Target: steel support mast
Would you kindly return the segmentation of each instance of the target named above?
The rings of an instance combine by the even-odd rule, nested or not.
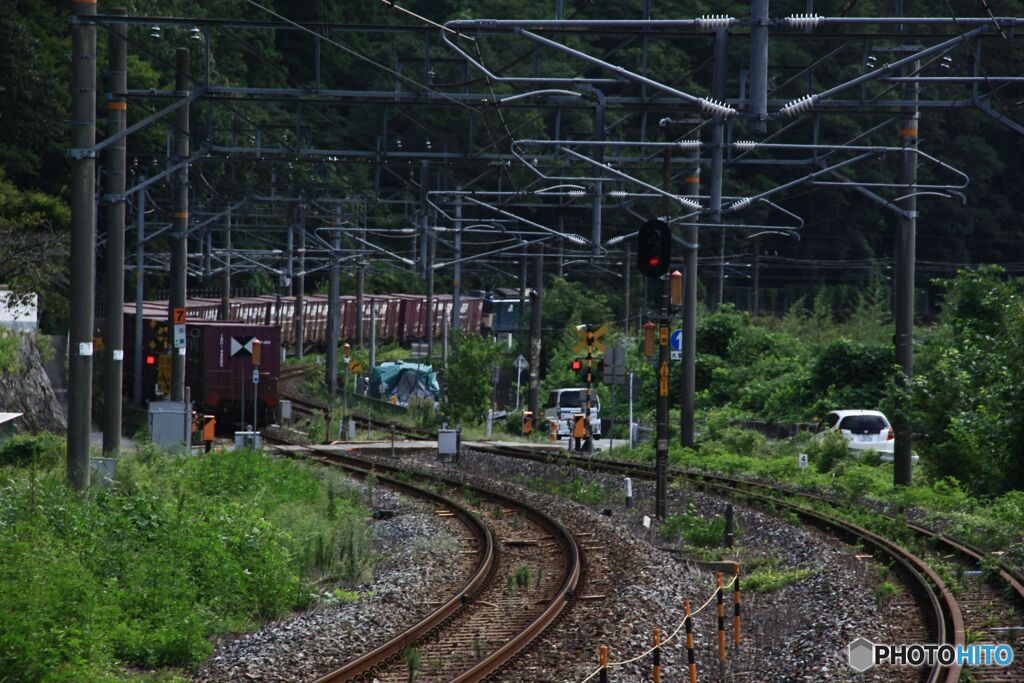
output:
[[[173,309],[184,308],[186,303],[188,204],[188,165],[184,163],[174,175],[172,184],[174,199],[172,218],[171,265],[171,286],[168,316],[170,329],[173,329]],[[189,157],[190,140],[189,113],[190,106],[186,104],[175,112],[174,149],[173,163],[181,162]],[[185,348],[172,349],[171,364],[171,401],[181,402],[185,401]],[[176,52],[176,95],[182,98],[189,97],[190,83],[189,71],[190,63],[190,52],[188,48],[178,48]]]

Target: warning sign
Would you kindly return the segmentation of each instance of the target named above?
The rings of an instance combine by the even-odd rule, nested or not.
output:
[[[250,337],[231,337],[231,347],[230,355],[233,357],[236,356],[253,356],[253,347],[254,337],[248,336]]]

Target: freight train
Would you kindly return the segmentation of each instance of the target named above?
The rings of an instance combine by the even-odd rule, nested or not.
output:
[[[253,423],[253,401],[255,393],[257,424],[262,425],[272,420],[279,401],[278,384],[281,366],[280,329],[273,325],[197,320],[187,320],[185,355],[185,384],[197,409],[206,414],[216,415],[220,421],[240,426]],[[142,324],[142,388],[144,401],[168,400],[170,392],[172,345],[166,305],[147,303],[143,309],[141,320],[136,317],[134,304],[125,304],[124,371],[123,388],[129,392],[134,385],[136,324]],[[253,370],[259,373],[259,382],[253,383]]]

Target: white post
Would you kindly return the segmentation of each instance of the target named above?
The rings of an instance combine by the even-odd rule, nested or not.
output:
[[[515,410],[518,411],[520,407],[521,374],[522,370],[521,366],[517,362],[517,386],[516,403]]]

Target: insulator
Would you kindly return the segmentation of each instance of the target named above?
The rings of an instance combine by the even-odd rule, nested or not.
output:
[[[735,113],[735,109],[720,101],[708,98],[700,98],[700,105],[705,112],[714,115],[720,115],[724,117],[727,117]]]
[[[716,30],[729,28],[736,20],[728,15],[703,15],[695,19],[698,27],[702,30]]]
[[[683,140],[679,140],[676,144],[680,150],[687,151],[698,151],[700,148],[700,140],[696,139],[685,139]]]
[[[677,201],[681,204],[685,206],[695,210],[699,210],[703,208],[701,204],[694,200],[684,196],[676,196]]]
[[[815,14],[795,14],[787,17],[783,20],[786,25],[793,28],[805,28],[815,29],[825,17]]]
[[[741,210],[747,207],[752,203],[753,199],[751,198],[742,198],[730,204],[731,205],[725,210],[728,212],[732,212]]]
[[[793,116],[809,110],[813,107],[816,102],[816,96],[812,95],[806,95],[790,102],[782,108],[781,113],[788,116]]]
[[[609,192],[609,196],[617,198],[622,198],[626,196],[625,191],[621,190],[613,190]]]
[[[739,140],[732,143],[733,148],[738,151],[750,151],[754,149],[758,144],[758,142],[751,140]]]
[[[573,197],[582,197],[586,194],[584,190],[568,190],[567,195]]]

